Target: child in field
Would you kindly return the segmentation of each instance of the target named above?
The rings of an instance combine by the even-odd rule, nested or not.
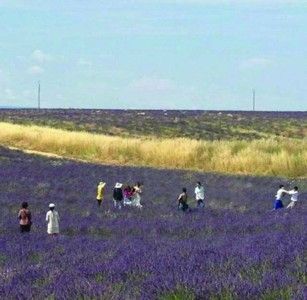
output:
[[[290,208],[292,209],[297,203],[298,201],[298,194],[299,196],[298,188],[296,185],[292,190],[285,192],[290,195],[291,195],[291,201],[287,207],[287,209]]]
[[[59,219],[60,221],[59,215],[57,211],[55,211],[55,204],[51,203],[49,205],[49,210],[46,215],[47,229],[47,233],[50,235],[58,235],[59,233]]]
[[[183,211],[185,211],[189,209],[189,207],[187,203],[188,197],[187,193],[187,189],[183,187],[182,192],[178,197],[177,199],[178,203],[178,208],[182,210]]]
[[[205,195],[204,195],[205,193],[204,188],[201,183],[202,182],[197,182],[195,189],[195,198],[197,203],[197,207],[199,208],[203,208],[204,206],[204,201]]]
[[[280,185],[275,197],[276,199],[274,203],[274,207],[273,210],[276,210],[284,207],[283,204],[282,200],[283,196],[288,192],[284,189],[284,185]]]
[[[18,216],[20,227],[20,232],[22,233],[26,232],[30,232],[32,223],[31,220],[31,213],[28,208],[28,204],[27,202],[23,202],[21,206],[21,208],[18,214]]]
[[[97,187],[97,195],[96,199],[99,207],[100,205],[101,207],[102,200],[104,199],[104,195],[106,183],[104,182],[100,182]]]
[[[121,203],[123,199],[123,197],[122,184],[120,183],[116,183],[116,184],[113,190],[113,197],[114,207],[117,208],[121,209],[122,207]]]

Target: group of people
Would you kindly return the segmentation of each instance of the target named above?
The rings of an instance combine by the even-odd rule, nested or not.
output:
[[[124,206],[130,206],[134,207],[141,208],[143,207],[141,203],[142,185],[142,183],[138,182],[133,186],[127,184],[124,188],[122,183],[116,183],[113,189],[113,199],[114,207],[120,209]],[[100,182],[97,187],[97,195],[96,199],[98,203],[98,206],[101,206],[101,204],[104,198],[106,182]]]
[[[49,210],[46,214],[47,232],[50,235],[55,235],[59,234],[59,220],[60,220],[58,212],[55,209],[55,204],[50,202],[49,206]],[[28,203],[27,202],[23,202],[19,211],[18,216],[20,228],[20,230],[22,233],[31,231],[32,221],[32,216],[30,211],[28,207]]]
[[[113,189],[113,203],[115,209],[120,209],[124,206],[130,206],[140,208],[144,207],[141,203],[142,183],[138,182],[133,186],[127,185],[123,187],[123,183],[116,183]],[[297,185],[291,190],[286,190],[284,185],[280,185],[275,197],[274,207],[273,210],[280,209],[284,207],[282,200],[286,194],[291,195],[290,202],[286,208],[293,208],[297,204],[299,193]],[[55,209],[55,203],[49,203],[49,210],[46,214],[47,232],[50,235],[55,235],[59,234],[59,223],[60,219],[58,213]],[[32,217],[27,202],[23,202],[19,211],[18,216],[21,233],[30,232],[32,223]],[[205,190],[201,182],[197,182],[194,192],[197,208],[205,208]],[[177,200],[178,209],[184,211],[190,211],[188,203],[188,198],[187,189],[184,187],[178,197]],[[97,187],[97,194],[96,199],[100,207],[104,198],[106,183],[104,182],[100,182]]]
[[[197,208],[203,208],[205,205],[205,190],[201,182],[197,182],[194,192],[195,196],[196,204]],[[181,211],[186,211],[190,210],[188,203],[188,198],[187,189],[184,187],[179,195],[177,199],[178,205],[178,209],[183,210]]]
[[[274,210],[280,209],[284,207],[282,200],[285,195],[287,194],[291,196],[290,201],[290,202],[287,207],[288,208],[292,208],[296,205],[298,201],[298,197],[299,193],[298,191],[298,187],[296,186],[291,190],[286,190],[284,187],[284,185],[280,185],[275,197],[276,198],[274,204]]]

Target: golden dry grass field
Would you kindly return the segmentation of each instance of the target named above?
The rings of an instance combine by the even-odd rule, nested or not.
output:
[[[106,164],[111,164],[176,169],[185,169],[209,172],[218,172],[232,174],[270,175],[294,178],[307,177],[307,140],[286,138],[259,139],[250,141],[204,141],[185,138],[156,138],[142,137],[138,138],[120,137],[57,129],[47,127],[19,125],[2,122],[0,126],[0,144],[7,146],[13,146],[18,148],[50,153],[69,158],[73,158]]]

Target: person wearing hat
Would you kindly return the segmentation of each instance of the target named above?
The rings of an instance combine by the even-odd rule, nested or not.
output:
[[[116,184],[113,190],[113,197],[114,207],[117,208],[117,206],[120,210],[122,206],[121,203],[123,199],[123,197],[122,184],[120,183],[116,183]]]
[[[59,234],[59,215],[57,211],[55,209],[55,204],[51,203],[49,205],[49,210],[46,215],[47,229],[47,233],[50,235],[55,235]]]
[[[96,199],[98,203],[98,206],[101,206],[102,201],[104,198],[105,187],[106,183],[104,182],[100,182],[97,187],[97,195]]]

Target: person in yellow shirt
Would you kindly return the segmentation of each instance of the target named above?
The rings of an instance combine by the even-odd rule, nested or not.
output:
[[[100,182],[97,187],[97,197],[96,197],[98,204],[98,206],[101,206],[102,201],[104,197],[105,187],[106,183],[104,182]]]

